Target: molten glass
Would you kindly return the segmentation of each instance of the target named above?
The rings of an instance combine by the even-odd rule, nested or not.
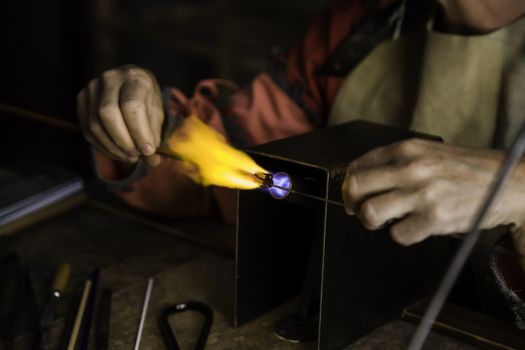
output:
[[[268,190],[272,196],[277,199],[282,199],[286,197],[290,194],[291,190],[292,184],[290,177],[287,173],[282,172],[278,172],[272,175],[272,180],[273,184],[268,189]]]
[[[184,162],[188,176],[198,183],[206,186],[213,185],[238,189],[254,189],[261,187],[261,182],[254,174],[259,173],[267,173],[267,171],[258,165],[245,153],[230,146],[222,135],[204,123],[197,116],[190,116],[185,121],[183,125],[173,133],[168,141],[170,149]]]

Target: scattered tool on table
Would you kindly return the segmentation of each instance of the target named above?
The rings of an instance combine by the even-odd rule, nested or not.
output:
[[[90,335],[91,325],[95,309],[97,293],[98,283],[100,275],[100,271],[97,267],[93,272],[90,278],[92,284],[87,303],[86,308],[85,314],[83,319],[80,338],[80,350],[87,350],[88,348]]]
[[[149,277],[146,290],[141,314],[137,332],[134,348],[134,350],[138,350],[140,346],[140,342],[147,313],[149,303],[153,286],[154,279]]]
[[[52,323],[59,301],[61,301],[69,281],[71,270],[70,265],[66,263],[62,263],[57,270],[53,281],[51,287],[47,302],[43,310],[42,316],[40,320],[40,330],[41,334],[40,339],[40,347],[43,348],[47,335]]]
[[[169,317],[175,314],[188,311],[195,311],[201,313],[205,318],[201,331],[195,346],[195,350],[204,350],[211,328],[213,321],[213,310],[207,305],[201,302],[195,301],[187,301],[189,302],[170,305],[163,309],[159,321],[159,325],[162,337],[167,350],[181,350],[169,322]]]
[[[92,285],[92,280],[86,280],[83,288],[80,300],[71,333],[69,336],[69,340],[67,346],[67,350],[75,350],[79,333],[84,315],[89,295]]]

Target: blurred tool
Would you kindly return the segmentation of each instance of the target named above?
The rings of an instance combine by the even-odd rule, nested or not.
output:
[[[22,264],[18,256],[14,253],[6,251],[7,252],[0,252],[0,341],[6,350],[11,350],[15,347],[14,340],[23,334],[27,341],[27,348],[33,349],[37,349],[40,343],[40,326],[41,314],[38,309],[32,283],[28,271]]]
[[[195,350],[204,350],[211,328],[213,321],[213,310],[207,305],[201,302],[193,301],[189,301],[186,303],[180,303],[163,308],[159,322],[160,329],[163,340],[167,350],[180,350],[180,347],[175,337],[175,335],[169,323],[169,317],[175,314],[188,311],[195,311],[201,313],[205,318],[201,331],[195,346]]]
[[[146,291],[145,295],[141,314],[138,328],[134,347],[134,350],[138,350],[140,346],[140,342],[147,313],[149,303],[151,295],[153,284],[154,279],[150,277],[148,280]]]
[[[49,330],[51,326],[59,301],[61,300],[66,289],[69,281],[71,270],[70,265],[66,263],[62,263],[57,269],[50,291],[47,302],[45,305],[40,322],[41,337],[40,338],[40,346],[43,347]]]
[[[96,301],[98,283],[100,274],[100,271],[97,267],[93,272],[91,278],[92,286],[89,295],[86,307],[86,311],[83,319],[82,326],[82,332],[80,340],[80,350],[87,350],[89,343],[91,325],[95,307]]]
[[[84,187],[83,182],[81,178],[77,178],[58,184],[51,188],[16,202],[10,205],[0,209],[0,227],[11,223],[52,205],[59,202],[64,199],[72,196],[82,191]]]
[[[67,350],[75,350],[76,345],[79,333],[82,323],[84,316],[86,306],[91,288],[92,284],[91,280],[86,280],[84,284],[80,301],[75,318],[73,327],[68,341]]]
[[[112,292],[110,289],[106,289],[101,292],[98,309],[97,316],[95,335],[96,341],[96,350],[107,350],[109,342],[110,323],[111,311],[111,304]]]

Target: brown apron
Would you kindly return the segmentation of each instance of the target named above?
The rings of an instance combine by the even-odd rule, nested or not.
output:
[[[491,147],[503,144],[524,114],[525,110],[516,105],[523,99],[517,96],[525,96],[524,81],[515,77],[521,66],[525,66],[520,49],[525,47],[525,19],[521,19],[508,26],[488,34],[467,36],[440,33],[429,29],[405,35],[396,40],[383,42],[346,77],[332,107],[329,120],[330,125],[361,119],[402,127],[443,137],[446,142],[462,146]],[[520,84],[520,95],[513,91],[516,96],[513,103],[511,93],[506,97],[507,84]],[[525,68],[522,73],[520,78],[525,78]]]

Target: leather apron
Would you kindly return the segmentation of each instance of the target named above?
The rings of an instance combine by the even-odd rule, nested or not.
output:
[[[501,124],[512,124],[512,119],[521,118],[525,110],[517,117],[501,115],[504,87],[516,64],[516,58],[520,57],[525,40],[525,19],[521,19],[508,26],[488,34],[472,36],[448,34],[434,31],[429,27],[418,32],[407,33],[396,40],[382,42],[346,77],[331,109],[328,124],[333,125],[358,119],[362,119],[405,128],[443,137],[445,142],[463,146],[492,147],[496,145]]]

